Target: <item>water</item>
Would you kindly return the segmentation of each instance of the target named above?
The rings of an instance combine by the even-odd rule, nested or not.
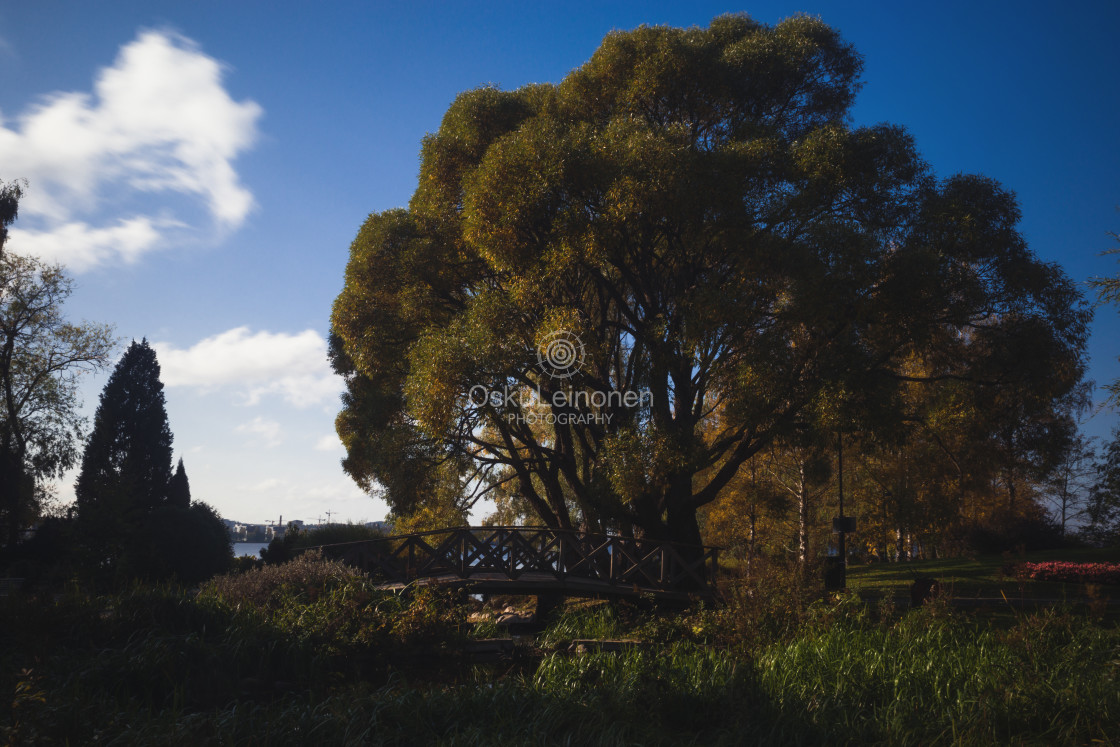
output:
[[[269,543],[251,542],[235,542],[233,545],[234,556],[239,557],[244,555],[248,555],[260,559],[260,549],[267,547]]]

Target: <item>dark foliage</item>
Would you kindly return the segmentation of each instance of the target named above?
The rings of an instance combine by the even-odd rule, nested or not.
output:
[[[154,351],[145,340],[132,343],[117,365],[103,391],[76,486],[78,516],[77,533],[78,554],[82,563],[81,574],[100,583],[119,584],[135,579],[170,580],[192,585],[230,568],[233,553],[224,525],[211,507],[200,503],[191,504],[189,482],[181,459],[172,474],[172,436],[167,417],[160,368]]]
[[[1091,543],[1099,545],[1120,545],[1120,427],[1113,431],[1111,440],[1106,446],[1096,467],[1096,475],[1086,512],[1089,523],[1083,534]]]
[[[168,490],[168,503],[173,506],[180,508],[189,508],[191,501],[191,496],[189,483],[182,460],[180,457],[177,468],[169,483]]]
[[[1046,516],[1027,516],[998,514],[989,520],[959,527],[954,531],[949,544],[969,554],[999,554],[1005,552],[1037,551],[1073,547],[1079,545],[1076,540],[1063,534],[1061,526]]]
[[[86,446],[76,488],[79,515],[106,509],[119,498],[125,497],[124,512],[130,514],[153,509],[167,502],[169,484],[171,480],[172,436],[168,422],[159,366],[155,352],[145,340],[131,344],[117,365],[103,391],[95,416],[93,429]]]
[[[266,564],[273,565],[284,563],[294,558],[295,554],[295,546],[301,531],[294,525],[289,525],[282,536],[278,536],[269,542],[268,547],[261,549],[261,556]]]
[[[356,524],[332,524],[300,530],[296,525],[290,525],[283,536],[275,538],[262,551],[261,556],[267,564],[278,564],[291,560],[304,549],[318,546],[377,539],[386,535],[377,529]]]
[[[197,584],[215,575],[229,570],[232,562],[232,547],[225,526],[216,512],[206,504],[197,502],[187,508],[168,506],[157,508],[145,516],[139,528],[137,550],[143,559],[136,569],[138,573],[153,579],[173,579],[185,584]]]

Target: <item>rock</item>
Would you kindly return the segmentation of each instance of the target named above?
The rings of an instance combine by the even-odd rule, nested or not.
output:
[[[504,613],[497,618],[496,624],[501,625],[530,624],[533,620],[532,615],[527,615],[517,612],[512,612],[508,613]]]

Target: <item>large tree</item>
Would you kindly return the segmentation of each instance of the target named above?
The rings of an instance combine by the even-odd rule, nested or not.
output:
[[[1096,453],[1093,440],[1078,433],[1074,433],[1065,452],[1046,482],[1046,500],[1060,528],[1062,536],[1066,535],[1069,527],[1076,524],[1085,515],[1096,476]]]
[[[1086,320],[1078,291],[1057,267],[1037,261],[1016,229],[1019,214],[1014,196],[989,179],[964,175],[937,182],[902,127],[850,125],[862,59],[834,30],[811,17],[795,17],[770,28],[743,16],[725,16],[703,29],[646,28],[609,34],[590,61],[555,85],[534,85],[508,92],[486,87],[461,94],[423,145],[419,184],[407,208],[370,215],[353,242],[345,283],[332,314],[332,360],[349,387],[336,425],[348,452],[343,466],[364,488],[382,489],[396,512],[422,505],[450,473],[478,494],[512,485],[547,525],[616,529],[698,543],[697,509],[717,498],[752,454],[804,427],[854,429],[903,417],[901,387],[918,381],[957,380],[1058,396],[1080,377]],[[905,364],[921,353],[930,373],[913,373]],[[1041,361],[1016,365],[1029,352]]]
[[[24,185],[19,180],[7,183],[0,182],[0,255],[2,255],[8,234],[8,227],[17,219],[19,201],[22,197]]]
[[[1089,286],[1095,290],[1101,304],[1110,303],[1120,306],[1120,273],[1113,277],[1101,276],[1090,278]],[[1106,385],[1105,388],[1109,393],[1108,403],[1112,405],[1120,405],[1120,379]],[[1113,249],[1102,253],[1106,255],[1117,254],[1120,261],[1120,249]],[[1120,234],[1111,233],[1113,239],[1120,241]]]
[[[110,326],[69,323],[62,314],[62,307],[73,287],[63,268],[7,251],[7,227],[16,219],[22,188],[19,184],[0,184],[0,545],[14,543],[20,530],[35,520],[45,481],[56,478],[76,463],[85,420],[79,415],[78,380],[80,373],[106,367],[115,344]]]
[[[1113,545],[1120,545],[1120,426],[1113,429],[1110,439],[1104,446],[1096,467],[1096,475],[1085,512],[1088,522],[1085,533],[1090,539],[1102,544]]]

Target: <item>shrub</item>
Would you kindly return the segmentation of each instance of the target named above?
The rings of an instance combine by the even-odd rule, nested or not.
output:
[[[339,561],[325,560],[318,551],[310,551],[282,564],[266,565],[241,573],[212,578],[201,590],[200,595],[218,597],[232,605],[247,603],[264,608],[272,607],[280,602],[285,593],[300,592],[316,595],[332,585],[340,585],[350,581],[367,580],[366,576],[358,570]]]
[[[1048,518],[1041,516],[1020,516],[1001,514],[983,522],[956,527],[948,532],[946,545],[960,549],[966,554],[998,554],[1004,552],[1050,550],[1077,545],[1075,539],[1063,535],[1060,527]]]
[[[233,553],[228,533],[218,514],[207,503],[195,502],[187,508],[162,506],[152,510],[141,521],[136,545],[134,565],[143,576],[152,580],[173,580],[188,585],[194,585],[230,569],[233,559]]]
[[[380,539],[386,535],[380,530],[360,524],[331,524],[302,530],[298,533],[295,548],[299,549],[324,545]]]
[[[680,636],[733,649],[752,650],[776,641],[789,640],[810,619],[811,611],[824,597],[821,568],[812,563],[803,568],[794,562],[766,561],[760,558],[755,560],[752,577],[729,578],[722,586],[723,603],[713,608],[703,608],[681,618],[676,626],[661,624],[662,634],[657,640],[672,641]]]
[[[24,589],[30,590],[58,588],[75,576],[77,570],[74,557],[75,531],[75,519],[62,517],[49,517],[41,521],[33,535],[28,539],[2,553],[3,575],[25,579]]]
[[[243,573],[214,578],[200,590],[200,599],[220,599],[236,609],[247,608],[258,610],[281,631],[322,645],[332,654],[349,652],[375,656],[378,652],[370,650],[392,643],[402,645],[445,642],[459,637],[464,632],[465,612],[461,605],[455,604],[450,592],[434,588],[412,589],[407,595],[381,589],[365,574],[338,561],[324,560],[318,550],[311,550],[284,564],[263,566]]]
[[[262,557],[266,563],[273,564],[284,563],[294,558],[302,549],[334,544],[379,539],[387,535],[377,529],[358,524],[330,524],[325,526],[302,529],[290,524],[283,536],[274,538],[262,552]]]
[[[1073,583],[1120,584],[1120,563],[1109,563],[1105,562],[1087,563],[1050,561],[1052,562],[1022,562],[1006,566],[1003,570],[1004,574],[1023,580],[1031,580]]]

